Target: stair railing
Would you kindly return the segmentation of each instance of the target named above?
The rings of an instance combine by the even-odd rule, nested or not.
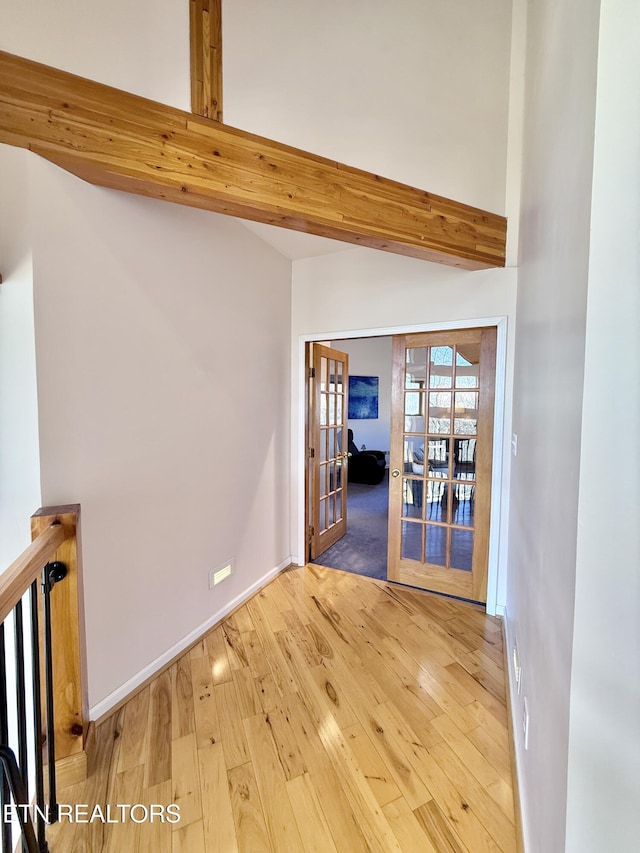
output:
[[[79,505],[38,510],[32,519],[33,542],[0,577],[0,840],[2,853],[14,853],[18,833],[24,853],[47,853],[46,825],[58,819],[56,768],[56,741],[74,736],[61,730],[56,720],[58,702],[56,696],[61,687],[57,664],[61,654],[74,657],[74,650],[56,648],[56,635],[64,616],[59,606],[62,602],[68,610],[68,594],[56,602],[55,586],[69,583],[69,575],[73,575],[77,614],[78,566],[77,561],[77,533]],[[77,748],[82,749],[84,730],[82,706],[78,711]],[[82,692],[78,685],[70,685],[70,694]],[[69,681],[69,673],[63,673],[63,679]],[[66,557],[71,565],[62,561],[61,556]]]

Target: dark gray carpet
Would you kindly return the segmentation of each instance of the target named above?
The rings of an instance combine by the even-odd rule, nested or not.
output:
[[[326,566],[381,579],[386,579],[387,568],[388,518],[388,500],[389,488],[387,471],[382,482],[376,486],[351,483],[348,487],[347,518],[347,532],[345,536],[317,558],[314,562]]]

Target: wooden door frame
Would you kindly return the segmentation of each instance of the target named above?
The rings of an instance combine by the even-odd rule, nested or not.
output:
[[[497,330],[493,444],[491,490],[491,517],[489,539],[489,555],[486,610],[491,615],[502,614],[497,602],[499,573],[501,566],[506,570],[506,554],[500,554],[500,535],[502,520],[502,498],[503,456],[505,444],[504,428],[506,395],[507,349],[507,316],[500,316],[398,326],[347,330],[299,335],[297,351],[293,353],[292,428],[292,470],[297,473],[292,484],[292,543],[295,547],[293,561],[304,566],[308,552],[307,481],[307,462],[308,432],[306,391],[307,383],[307,343],[318,343],[355,338],[383,337],[420,332],[449,331],[460,329],[495,326]]]

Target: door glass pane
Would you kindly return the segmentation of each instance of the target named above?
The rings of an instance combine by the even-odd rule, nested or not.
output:
[[[342,489],[342,473],[343,469],[342,462],[341,458],[336,461],[335,476],[335,490]]]
[[[327,492],[327,464],[321,464],[319,471],[319,487],[320,497],[326,496]]]
[[[320,533],[327,529],[326,516],[326,498],[322,498],[320,502],[319,514],[320,522],[319,520]]]
[[[473,531],[452,528],[451,533],[451,568],[455,568],[467,571],[472,571],[473,541],[474,535]]]
[[[336,494],[336,521],[340,521],[342,518],[342,493],[341,491]]]
[[[328,457],[327,443],[328,433],[327,429],[321,429],[320,433],[320,437],[319,458],[321,462],[326,462]]]
[[[454,441],[455,454],[454,452],[454,478],[458,480],[475,481],[476,471],[476,438],[463,439],[457,438]]]
[[[428,437],[428,476],[431,478],[448,478],[449,474],[449,438],[444,438]]]
[[[466,344],[457,346],[456,361],[456,371],[455,388],[479,388],[479,377],[480,343],[474,344]]]
[[[401,550],[402,558],[420,561],[422,554],[422,531],[424,526],[421,522],[402,521],[402,548]]]
[[[336,361],[336,390],[342,394],[344,390],[343,385],[343,363],[340,361]]]
[[[405,432],[414,432],[424,434],[425,430],[425,394],[420,392],[409,392],[405,394]]]
[[[453,347],[449,346],[430,347],[430,361],[429,384],[429,388],[452,388],[453,361]]]
[[[336,412],[335,400],[336,398],[334,394],[328,394],[329,400],[328,399],[329,408],[329,418],[328,420],[329,424],[335,424],[335,410]]]
[[[475,486],[470,484],[453,484],[453,490],[454,498],[452,508],[452,523],[459,526],[474,527],[474,494]]]
[[[415,479],[404,478],[403,483],[403,508],[402,513],[404,517],[415,518],[422,518],[422,514],[424,487],[424,481]]]
[[[336,466],[334,462],[329,462],[327,466],[328,471],[327,478],[328,476],[327,487],[327,493],[333,492],[335,490],[336,476],[335,472]]]
[[[426,378],[427,348],[423,347],[417,348],[406,348],[406,362],[405,385],[406,389],[421,389],[425,387]]]
[[[447,483],[440,481],[427,481],[427,491],[426,516],[427,520],[447,522],[447,507],[446,503],[447,489]]]
[[[328,376],[327,378],[328,368],[327,360],[325,357],[321,357],[320,362],[320,373],[321,391],[324,392],[328,390]]]
[[[413,391],[405,393],[405,407],[404,411],[406,416],[424,416],[424,393]]]
[[[335,391],[336,383],[336,378],[335,374],[336,368],[336,362],[331,358],[328,363],[329,363],[329,391]]]
[[[451,392],[429,392],[429,419],[428,432],[437,434],[450,433],[451,429]]]
[[[425,469],[424,458],[424,438],[420,437],[404,435],[404,468],[405,472],[420,476],[424,476]]]
[[[336,428],[335,433],[335,452],[336,458],[344,463],[343,456],[342,442],[343,430],[342,428]],[[346,435],[346,431],[344,434]]]
[[[447,527],[438,525],[428,524],[426,526],[425,551],[425,562],[439,566],[446,567]]]
[[[336,424],[343,424],[343,395],[337,395],[336,400]]]
[[[328,435],[328,452],[329,454],[328,459],[330,460],[335,459],[336,455],[335,450],[335,435],[336,431],[333,427],[327,430]]]
[[[457,435],[475,435],[477,432],[478,408],[478,400],[479,396],[478,392],[455,392],[455,399],[454,424],[454,433]]]
[[[320,425],[324,427],[327,423],[327,394],[321,392],[320,397]]]

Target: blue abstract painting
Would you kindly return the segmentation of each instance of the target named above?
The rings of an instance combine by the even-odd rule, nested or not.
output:
[[[378,377],[354,376],[349,376],[348,419],[378,419],[378,411],[379,381]]]

